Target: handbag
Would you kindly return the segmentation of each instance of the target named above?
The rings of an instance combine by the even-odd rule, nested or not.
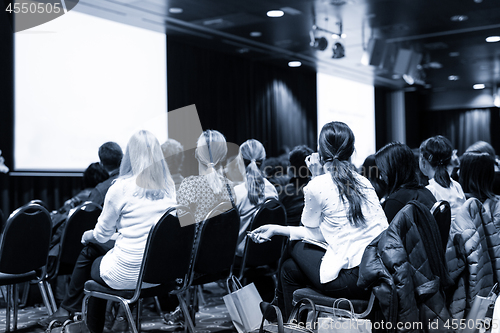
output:
[[[287,323],[283,323],[283,318],[280,309],[276,306],[266,302],[262,302],[260,305],[263,316],[259,329],[252,332],[253,333],[313,333],[315,330],[316,308],[314,302],[308,298],[304,298],[297,302],[293,308]],[[300,322],[300,315],[301,305],[308,302],[312,309],[308,314],[306,322]],[[275,312],[277,323],[267,323],[266,319]]]
[[[239,333],[246,333],[250,332],[258,327],[262,319],[262,315],[259,306],[262,301],[262,299],[254,284],[252,283],[243,287],[237,278],[232,275],[228,282],[228,286],[233,285],[234,287],[234,291],[229,290],[229,294],[223,297],[224,302],[227,308],[232,321],[235,327]]]
[[[493,310],[497,297],[495,292],[497,288],[498,284],[497,282],[492,288],[489,294],[485,297],[477,295],[474,299],[473,303],[470,310],[467,315],[465,322],[465,328],[458,331],[461,333],[472,333],[484,331],[484,328],[490,326],[488,321],[491,321],[491,317],[493,314]]]
[[[332,317],[324,317],[318,319],[318,333],[371,333],[372,325],[370,319],[362,319],[355,316],[354,308],[351,302],[348,299],[342,298],[334,300],[333,307]],[[350,307],[350,311],[338,308],[341,302],[347,302]]]

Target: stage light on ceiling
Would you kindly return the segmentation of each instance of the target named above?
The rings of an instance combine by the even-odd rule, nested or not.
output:
[[[480,90],[485,88],[485,84],[474,84],[473,87],[473,89],[478,90]]]
[[[175,7],[171,7],[170,9],[169,7],[169,12],[173,14],[179,14],[183,12],[183,9],[181,8]]]
[[[450,17],[451,21],[458,22],[466,21],[468,18],[468,16],[466,15],[456,15],[454,16]]]
[[[259,37],[263,34],[259,31],[254,31],[250,33],[250,36],[253,37]]]
[[[290,61],[288,64],[289,67],[299,67],[303,64],[299,61]]]
[[[486,42],[490,43],[499,42],[500,40],[500,36],[490,36],[486,38]]]
[[[276,18],[278,17],[282,17],[284,14],[285,13],[281,10],[271,10],[267,12],[267,16],[270,17]]]
[[[344,57],[345,55],[345,49],[343,45],[341,43],[337,42],[336,42],[332,48],[332,53],[333,51],[332,58],[335,59],[339,59]]]
[[[455,75],[449,75],[448,78],[449,81],[455,81],[459,80],[459,76]]]
[[[320,38],[315,38],[312,40],[311,41],[310,46],[318,50],[323,51],[328,47],[328,42],[326,38],[324,37],[318,37]]]

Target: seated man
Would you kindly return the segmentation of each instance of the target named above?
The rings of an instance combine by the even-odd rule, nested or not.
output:
[[[88,200],[93,202],[101,206],[103,205],[105,196],[109,188],[114,180],[118,177],[120,165],[123,155],[122,149],[117,143],[113,142],[107,142],[100,146],[98,153],[100,161],[100,163],[109,174],[109,178],[95,187],[90,194]]]

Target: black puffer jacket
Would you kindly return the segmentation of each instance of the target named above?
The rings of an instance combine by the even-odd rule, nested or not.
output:
[[[500,196],[496,196],[495,199],[487,199],[483,204],[484,209],[483,212],[483,225],[493,270],[494,272],[495,282],[500,283]]]
[[[447,265],[449,273],[455,284],[456,288],[452,294],[449,309],[453,318],[460,319],[465,318],[468,312],[476,295],[487,296],[493,285],[493,272],[482,222],[484,212],[482,204],[476,198],[469,198],[460,209],[450,227],[450,236],[448,242],[446,254]]]
[[[359,287],[372,288],[386,320],[392,323],[397,332],[448,332],[444,325],[451,317],[446,305],[443,289],[446,284],[451,282],[446,272],[442,247],[438,227],[428,208],[413,200],[403,208],[395,217],[387,229],[369,245],[365,251],[360,267],[358,283]],[[422,323],[422,331],[414,326],[410,328],[396,327],[398,323]],[[428,323],[437,321],[438,325],[435,330]]]

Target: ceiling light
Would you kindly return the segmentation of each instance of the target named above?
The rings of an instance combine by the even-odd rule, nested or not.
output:
[[[289,67],[300,67],[302,65],[300,61],[290,61],[288,64]]]
[[[347,38],[347,35],[344,33],[342,33],[341,36],[341,38]]]
[[[461,54],[460,53],[455,51],[456,52],[450,52],[449,55],[451,57],[457,57]]]
[[[332,37],[334,39],[340,39],[341,37],[337,34],[332,34],[331,38]]]
[[[485,84],[474,84],[473,87],[473,89],[478,90],[483,89],[485,88]]]
[[[486,38],[486,42],[491,43],[495,42],[499,42],[500,40],[500,36],[490,36]]]
[[[415,79],[411,75],[403,74],[403,78],[406,83],[410,85],[413,85],[415,83]]]
[[[466,15],[456,15],[451,17],[451,21],[460,22],[464,21],[468,19],[468,16]]]
[[[267,16],[270,17],[274,17],[272,18],[278,17],[282,17],[284,14],[285,13],[281,10],[271,10],[267,12]]]
[[[339,59],[344,57],[345,55],[345,49],[343,45],[341,43],[337,42],[336,42],[332,48],[333,53],[332,56],[333,59]]]
[[[262,33],[258,31],[254,31],[250,33],[250,36],[253,37],[259,37],[263,34]]]
[[[493,104],[498,108],[500,108],[500,96],[498,93],[494,95],[494,97]]]
[[[448,75],[448,80],[452,81],[456,81],[459,80],[459,76],[455,75],[450,75],[449,77]]]
[[[169,12],[173,14],[179,14],[183,12],[183,9],[181,8],[175,7],[171,7],[170,9],[169,7]]]

